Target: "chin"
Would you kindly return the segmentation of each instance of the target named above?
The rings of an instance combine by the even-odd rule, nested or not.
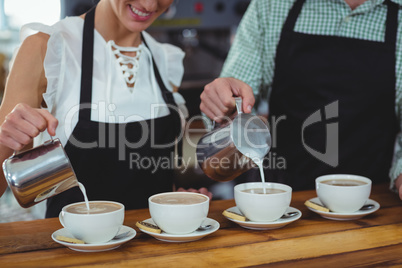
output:
[[[141,32],[146,30],[151,24],[147,23],[146,24],[136,23],[132,23],[126,28],[131,32]]]

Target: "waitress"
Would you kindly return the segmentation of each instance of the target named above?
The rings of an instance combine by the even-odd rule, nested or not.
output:
[[[13,150],[21,150],[34,139],[35,144],[42,144],[51,135],[60,138],[79,181],[85,186],[89,200],[108,200],[122,202],[127,209],[147,207],[148,197],[156,193],[173,190],[173,173],[176,140],[181,138],[181,115],[186,112],[183,98],[173,90],[180,85],[183,73],[182,61],[184,54],[179,48],[157,42],[144,31],[160,15],[172,4],[173,0],[132,1],[110,0],[101,0],[98,5],[80,17],[69,17],[51,26],[39,24],[29,24],[22,28],[23,41],[11,70],[0,112],[1,127],[0,131],[1,161],[10,156]],[[46,217],[56,217],[66,204],[83,201],[83,196],[77,186],[47,200]],[[27,37],[33,30],[39,33]],[[209,194],[204,187],[202,193]]]
[[[232,95],[243,96],[243,110],[250,112],[255,100],[252,92],[269,100],[269,121],[273,138],[273,146],[265,164],[265,176],[267,181],[277,181],[291,185],[295,190],[313,189],[315,178],[321,175],[337,173],[355,174],[369,177],[374,183],[388,180],[391,171],[391,188],[401,187],[402,179],[395,181],[402,171],[402,159],[396,158],[391,169],[395,141],[400,127],[395,112],[402,108],[397,101],[395,91],[402,93],[401,78],[402,49],[398,35],[398,14],[401,6],[394,1],[357,1],[345,0],[320,2],[307,0],[285,1],[275,0],[271,1],[253,0],[239,27],[237,35],[226,62],[220,78],[206,86],[201,98],[201,110],[212,119],[217,120],[233,111],[234,103]]]

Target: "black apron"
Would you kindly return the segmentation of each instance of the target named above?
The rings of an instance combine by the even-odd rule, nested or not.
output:
[[[93,48],[95,7],[86,14],[83,35],[82,68],[79,120],[65,147],[66,152],[70,160],[79,181],[85,186],[87,194],[89,200],[107,200],[120,202],[124,204],[126,209],[144,208],[148,206],[148,197],[159,192],[172,191],[175,140],[181,131],[180,118],[172,94],[163,83],[156,65],[153,60],[154,72],[164,99],[169,108],[170,114],[166,116],[149,120],[122,124],[116,123],[104,123],[91,121],[91,106],[92,94]],[[57,217],[63,206],[71,203],[83,201],[83,195],[77,186],[48,199],[46,217]],[[160,146],[165,148],[156,148],[155,144]]]
[[[322,36],[295,32],[294,27],[305,0],[297,0],[289,13],[282,30],[275,61],[276,66],[270,103],[270,122],[276,121],[278,125],[270,124],[277,141],[264,163],[266,180],[282,182],[292,186],[294,190],[313,189],[315,178],[323,174],[345,173],[366,176],[375,182],[387,181],[393,154],[395,138],[398,130],[395,112],[395,52],[398,21],[398,5],[386,0],[387,10],[385,42],[379,42],[334,36]]]

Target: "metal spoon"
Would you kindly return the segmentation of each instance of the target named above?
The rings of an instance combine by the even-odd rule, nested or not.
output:
[[[370,210],[374,208],[376,206],[373,204],[367,204],[365,205],[361,208],[359,209],[362,210],[364,211],[365,210]]]
[[[213,225],[204,225],[200,226],[197,230],[198,231],[202,231],[210,229],[212,226]]]
[[[292,212],[288,212],[281,216],[283,217],[280,218],[284,219],[293,217],[299,214],[299,213],[298,211],[294,211]]]

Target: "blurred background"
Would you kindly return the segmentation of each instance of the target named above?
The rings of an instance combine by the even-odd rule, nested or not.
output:
[[[190,165],[185,169],[177,169],[175,179],[177,187],[207,187],[214,195],[214,199],[226,199],[233,198],[233,185],[242,180],[246,180],[250,175],[246,175],[236,181],[217,183],[205,176],[198,165],[195,152],[195,147],[200,137],[206,133],[205,124],[200,118],[200,95],[204,86],[219,75],[240,21],[249,4],[250,0],[175,0],[170,9],[157,20],[147,31],[159,41],[173,44],[183,49],[186,54],[184,61],[185,72],[182,84],[179,90],[185,99],[190,114],[191,122],[184,145],[184,159],[190,159]],[[0,0],[0,101],[3,94],[5,82],[9,68],[9,63],[15,51],[20,44],[19,31],[22,25],[32,22],[38,22],[50,25],[67,16],[74,16],[82,14],[98,2],[98,0]],[[21,208],[16,202],[12,194],[8,190],[0,199],[0,222],[27,220],[43,217],[43,202],[38,206],[28,209]]]

